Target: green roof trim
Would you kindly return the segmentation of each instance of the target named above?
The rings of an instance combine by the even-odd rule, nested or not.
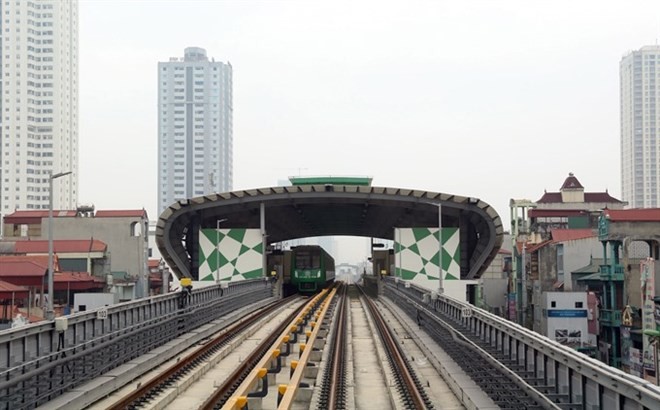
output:
[[[113,276],[113,279],[124,280],[130,277],[127,271],[111,271],[111,275]]]
[[[598,271],[597,273],[593,273],[583,277],[576,279],[578,281],[602,281],[601,275]]]
[[[300,185],[348,185],[371,186],[372,178],[368,177],[344,177],[322,176],[318,176],[316,177],[289,177],[289,180],[293,186]]]
[[[598,273],[600,265],[604,263],[602,258],[592,258],[590,262],[590,264],[575,270],[571,272],[574,273]]]

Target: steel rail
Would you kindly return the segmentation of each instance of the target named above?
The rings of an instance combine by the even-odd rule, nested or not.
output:
[[[130,409],[136,407],[136,403],[156,390],[167,384],[170,379],[179,377],[184,374],[193,367],[194,362],[217,347],[225,343],[250,326],[256,321],[293,300],[296,296],[294,296],[274,302],[266,306],[261,309],[246,316],[236,323],[222,330],[222,333],[191,355],[180,360],[160,374],[142,385],[116,403],[110,406],[108,410],[119,410]]]
[[[415,409],[433,408],[422,387],[402,353],[400,347],[392,335],[392,333],[373,301],[369,298],[361,287],[356,285],[362,294],[372,317],[376,325],[379,334],[386,348],[389,360],[395,373],[399,375],[397,378],[403,389],[402,395],[408,397]]]
[[[513,370],[509,368],[472,340],[467,333],[442,318],[443,314],[416,302],[399,290],[388,288],[391,295],[385,295],[391,298],[395,297],[406,304],[397,303],[411,318],[415,317],[413,310],[417,315],[418,323],[438,344],[475,382],[498,405],[511,408],[538,409],[560,409],[562,404],[555,404],[544,394],[528,383]]]
[[[321,322],[324,320],[329,309],[330,303],[336,294],[338,288],[334,287],[325,301],[319,312],[317,312],[318,321],[311,332],[308,338],[306,347],[299,358],[298,363],[283,394],[278,406],[278,410],[285,410],[291,408],[304,373],[311,354],[313,350],[314,343],[321,327]]]
[[[318,306],[328,295],[327,289],[324,289],[306,304],[301,306],[293,312],[266,338],[255,348],[249,357],[243,361],[241,365],[237,367],[222,385],[215,390],[199,408],[201,410],[210,410],[220,408],[241,408],[239,400],[246,396],[250,387],[260,375],[261,370],[266,363],[271,360],[272,356],[266,354],[280,346],[293,328],[302,321],[301,316],[305,315],[309,318],[313,314],[312,310]]]
[[[335,339],[332,345],[334,350],[332,357],[331,377],[328,395],[328,410],[342,409],[345,407],[346,381],[345,377],[346,371],[346,362],[344,357],[346,349],[346,326],[347,308],[348,304],[346,301],[348,290],[348,286],[344,286],[338,303],[340,303],[338,312]]]

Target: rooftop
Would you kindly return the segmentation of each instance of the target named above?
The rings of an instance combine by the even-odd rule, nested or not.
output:
[[[4,216],[4,223],[13,224],[39,224],[43,218],[48,218],[49,214],[47,210],[20,210]],[[123,217],[147,218],[146,210],[142,209],[136,209],[132,210],[99,210],[87,217],[100,218]],[[67,218],[83,217],[78,210],[53,210],[53,218],[60,218],[69,217]]]
[[[559,192],[545,192],[543,196],[536,202],[544,204],[553,203],[563,203],[562,196],[562,191],[584,191],[584,187],[574,175],[573,173],[569,173],[569,175],[565,180],[562,185]],[[604,192],[584,192],[584,203],[614,203],[621,204],[623,202],[609,195],[607,190]]]
[[[348,185],[371,186],[372,178],[370,177],[365,177],[347,176],[343,177],[337,176],[293,176],[288,179],[294,186],[299,185]]]
[[[596,231],[591,229],[551,229],[552,242],[556,243],[582,239],[596,237],[597,235]]]
[[[605,209],[603,213],[604,217],[613,222],[660,222],[660,208],[635,208],[637,209],[614,210]]]
[[[582,185],[574,175],[573,173],[569,173],[569,175],[564,182],[560,189],[560,191],[566,189],[585,189]]]
[[[615,203],[619,204],[623,202],[613,197],[607,192],[584,192],[584,203]],[[563,203],[562,199],[561,192],[545,192],[543,196],[536,202],[539,203]]]
[[[55,253],[80,253],[103,252],[107,251],[107,246],[103,241],[92,239],[84,240],[53,240],[53,249]],[[26,240],[24,241],[4,241],[0,242],[9,245],[13,244],[13,253],[23,254],[44,253],[48,253],[48,240]]]
[[[11,255],[7,255],[3,256],[0,256],[0,275],[5,277],[9,276],[13,277],[18,276],[38,276],[43,277],[46,273],[48,269],[48,255],[19,256]]]

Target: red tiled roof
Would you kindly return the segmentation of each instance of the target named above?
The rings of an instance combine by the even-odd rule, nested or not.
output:
[[[8,282],[0,280],[0,299],[8,299],[12,298],[19,299],[28,297],[28,289],[22,286],[18,286]]]
[[[530,253],[544,247],[553,242],[550,240],[546,240],[537,244],[531,245],[532,244],[527,244],[526,248],[526,252]],[[519,244],[519,252],[521,253],[522,252],[522,248]]]
[[[564,182],[560,190],[567,189],[584,189],[584,188],[578,180],[573,174],[574,173],[569,173],[569,175]]]
[[[537,199],[536,203],[561,203],[562,201],[561,193],[559,192],[545,192],[543,196],[538,200]]]
[[[552,239],[545,240],[537,244],[527,244],[526,249],[528,253],[534,252],[552,243],[559,243],[574,240],[585,239],[597,236],[596,231],[591,229],[553,229],[551,232]],[[522,253],[522,244],[518,242],[518,252]]]
[[[154,269],[154,268],[158,269],[159,267],[160,260],[158,259],[149,259],[148,261],[148,265],[149,269]]]
[[[107,245],[103,242],[99,240],[89,239],[90,240],[53,240],[53,249],[55,253],[80,253],[103,252],[107,251]],[[29,241],[15,241],[14,253],[48,253],[48,240],[31,240]]]
[[[30,286],[42,286],[44,278],[48,269],[48,255],[20,256],[12,256],[0,256],[0,278],[15,285]],[[54,259],[54,270],[57,271],[57,259]]]
[[[4,223],[15,224],[37,224],[41,223],[42,218],[48,218],[48,210],[25,210],[23,211],[15,211],[14,213],[4,216]],[[139,210],[100,210],[95,212],[94,217],[103,217],[107,218],[112,217],[130,217],[147,218],[146,210],[143,209]],[[78,213],[76,210],[53,210],[53,217],[76,217]]]
[[[551,232],[552,239],[555,243],[588,238],[595,237],[597,236],[596,231],[591,229],[552,229]]]
[[[95,212],[95,217],[107,217],[105,218],[114,217],[130,217],[147,218],[146,210],[143,209],[139,210],[103,210],[105,211],[100,210]]]
[[[498,254],[503,254],[508,255],[512,254],[512,251],[511,251],[504,249],[501,248],[498,252]]]
[[[589,211],[585,210],[571,209],[543,209],[533,208],[528,210],[528,215],[530,218],[549,217],[562,217],[577,216],[588,215]]]
[[[623,202],[613,197],[607,192],[584,192],[584,203],[621,203]],[[535,202],[540,203],[563,203],[562,201],[561,192],[545,192],[543,196]]]
[[[15,211],[14,213],[4,216],[4,223],[13,224],[37,224],[41,223],[42,218],[48,218],[48,210],[26,210],[24,211]],[[53,210],[53,217],[75,217],[78,212],[74,210]]]
[[[635,208],[637,209],[615,210],[604,210],[604,216],[614,222],[660,222],[660,208]]]
[[[622,201],[613,197],[607,192],[585,192],[585,202],[596,203],[622,203]]]
[[[103,288],[105,285],[105,281],[101,278],[92,276],[86,272],[56,272],[53,278],[55,290],[86,290]]]
[[[48,268],[48,256],[46,255],[20,256],[10,255],[0,256],[0,276],[44,276]]]

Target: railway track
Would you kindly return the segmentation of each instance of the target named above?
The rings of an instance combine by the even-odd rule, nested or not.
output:
[[[348,286],[343,286],[341,292],[335,311],[335,317],[333,325],[333,339],[329,345],[328,363],[325,365],[325,369],[320,386],[320,392],[317,407],[319,410],[328,409],[345,409],[347,405],[346,398],[346,356],[348,332],[347,325],[349,315],[347,298],[348,290]]]
[[[193,354],[179,360],[157,376],[146,382],[141,384],[133,391],[110,406],[108,410],[130,410],[139,409],[148,405],[153,398],[169,388],[209,357],[225,346],[239,334],[249,327],[255,322],[288,304],[295,299],[295,295],[275,302],[249,315],[240,321],[230,326],[213,339],[207,342]]]
[[[332,298],[333,293],[325,290],[309,301],[304,307],[295,311],[262,341],[259,345],[227,379],[224,383],[215,390],[201,406],[199,410],[209,410],[239,408],[243,408],[247,401],[247,397],[260,397],[267,395],[268,385],[268,373],[279,373],[282,369],[282,351],[281,346],[285,346],[286,355],[291,354],[291,345],[297,342],[298,335],[302,333],[309,322],[313,328],[320,316],[319,311],[326,302]],[[253,391],[253,383],[255,379],[261,386],[261,391]],[[271,356],[265,356],[270,352]],[[278,346],[274,350],[273,346]]]
[[[525,369],[511,369],[506,367],[502,357],[471,333],[470,329],[442,312],[414,302],[407,298],[405,294],[393,289],[387,289],[386,294],[391,300],[398,300],[397,304],[411,319],[416,321],[418,328],[425,330],[431,337],[500,408],[506,410],[526,410],[559,409],[538,387],[527,384],[523,378]]]
[[[365,294],[363,289],[358,286],[377,328],[379,336],[386,348],[388,359],[396,380],[397,384],[396,388],[400,395],[405,408],[412,409],[434,409],[433,404],[426,393],[410,362],[405,355],[395,336],[388,326],[373,300]]]
[[[411,346],[404,346],[408,339],[398,322],[381,303],[377,304],[358,287],[338,284],[331,289],[324,290],[297,308],[290,307],[267,320],[267,324],[255,325],[256,313],[226,331],[195,354],[180,361],[155,378],[144,384],[109,408],[114,409],[164,408],[219,409],[223,410],[252,408],[297,410],[310,408],[348,410],[373,406],[383,410],[430,409],[439,406],[458,409],[460,404],[446,386],[443,395],[425,390],[430,380],[434,387],[444,383],[438,374],[428,375],[428,368],[418,376],[420,361],[412,357]],[[220,359],[207,361],[206,357],[227,344],[226,338],[231,334],[237,334],[249,326],[259,328],[251,338],[241,337],[240,347]],[[203,363],[209,374],[204,376],[184,375]],[[282,302],[257,313],[261,316],[282,308]],[[175,393],[177,397],[169,399]]]

